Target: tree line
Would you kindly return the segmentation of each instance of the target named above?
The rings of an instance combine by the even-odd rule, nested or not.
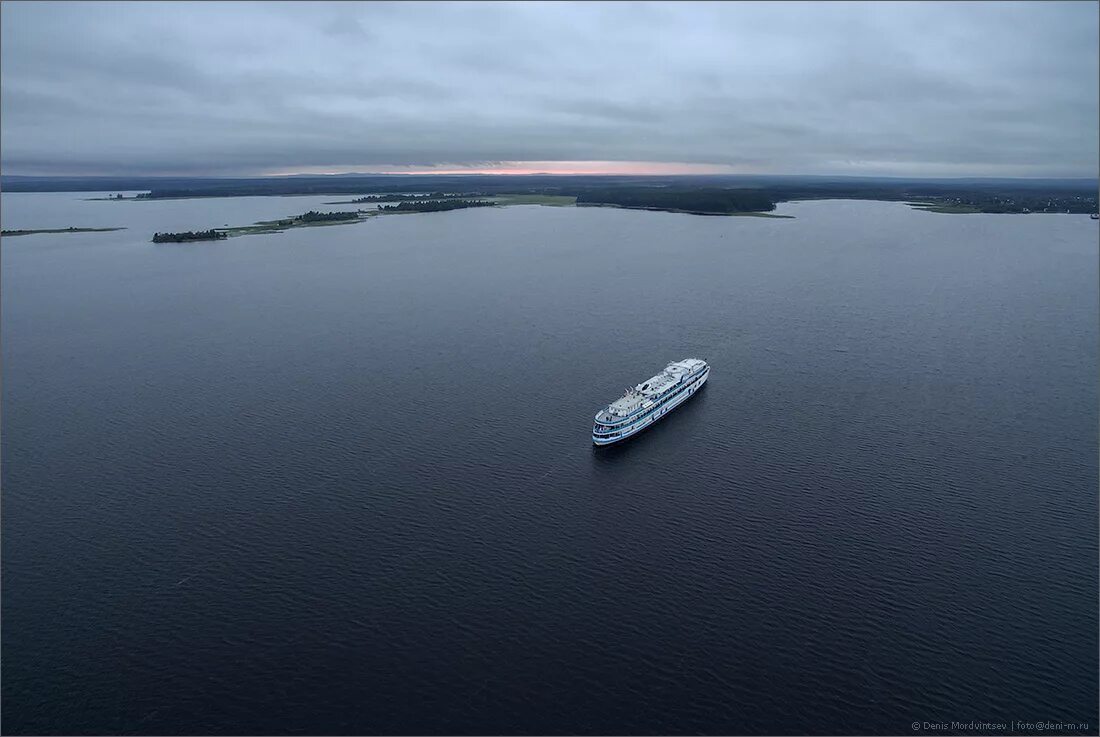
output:
[[[406,200],[394,205],[382,205],[378,208],[383,211],[404,212],[434,212],[476,207],[491,206],[496,204],[490,201],[453,199],[443,200]]]
[[[767,194],[754,190],[700,188],[684,189],[653,188],[618,188],[601,190],[595,189],[580,193],[577,197],[577,204],[592,204],[615,205],[627,208],[674,210],[698,214],[727,214],[743,212],[766,212],[775,209],[775,201]]]
[[[368,195],[352,200],[353,203],[368,203],[412,201],[423,200],[439,200],[460,197],[463,195],[450,194],[439,192],[424,195],[418,194],[396,194]]]
[[[167,233],[155,232],[152,241],[155,243],[180,242],[227,239],[227,233],[213,229],[202,231],[189,231],[174,233]]]
[[[343,211],[327,212],[310,211],[294,217],[292,220],[305,223],[355,220],[359,218],[359,213]]]

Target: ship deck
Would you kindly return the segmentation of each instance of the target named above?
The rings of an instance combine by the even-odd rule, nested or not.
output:
[[[707,363],[699,359],[686,359],[681,361],[670,363],[664,370],[645,381],[629,389],[623,396],[611,403],[596,415],[596,421],[610,423],[619,421],[635,412],[646,404],[704,368]]]

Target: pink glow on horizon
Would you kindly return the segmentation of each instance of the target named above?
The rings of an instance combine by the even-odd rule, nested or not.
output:
[[[353,166],[343,167],[308,167],[292,170],[283,170],[267,173],[272,176],[303,174],[344,174],[473,175],[535,175],[539,174],[562,175],[693,175],[750,173],[742,169],[727,165],[668,162],[566,161],[516,161],[495,163],[478,166],[386,166],[368,169]]]

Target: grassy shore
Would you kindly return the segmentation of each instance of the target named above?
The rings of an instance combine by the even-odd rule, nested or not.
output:
[[[70,228],[48,229],[32,229],[4,230],[0,232],[0,236],[15,236],[45,233],[66,233],[89,232],[106,232],[122,230],[127,228],[121,227],[91,228],[86,228],[68,227]]]
[[[375,211],[360,212],[358,218],[354,219],[331,221],[316,221],[310,222],[297,220],[293,217],[267,221],[260,221],[248,226],[244,226],[224,228],[215,228],[220,232],[224,232],[230,237],[245,235],[273,233],[280,233],[290,229],[353,224],[363,222],[372,217],[376,217],[379,213]]]
[[[795,219],[794,215],[783,215],[766,212],[711,212],[651,206],[631,206],[607,203],[579,203],[577,207],[600,207],[674,213],[696,215],[708,217],[753,217],[783,219]]]
[[[481,198],[491,200],[500,205],[538,205],[562,207],[567,206],[575,206],[577,197],[573,196],[543,195],[535,194],[504,194]]]
[[[906,203],[914,209],[929,212],[949,214],[971,214],[983,212],[979,208],[968,205],[953,205],[933,203]]]

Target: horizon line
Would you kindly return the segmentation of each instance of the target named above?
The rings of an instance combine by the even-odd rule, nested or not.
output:
[[[0,179],[267,179],[375,177],[484,177],[621,177],[644,178],[699,177],[712,178],[764,178],[797,177],[803,178],[941,180],[966,179],[1046,179],[1100,181],[1100,173],[1094,176],[1040,175],[959,175],[837,174],[717,173],[651,173],[595,172],[549,172],[463,171],[449,170],[408,172],[394,171],[372,172],[356,172],[237,174],[141,174],[137,173],[87,174],[12,174],[0,173]]]

